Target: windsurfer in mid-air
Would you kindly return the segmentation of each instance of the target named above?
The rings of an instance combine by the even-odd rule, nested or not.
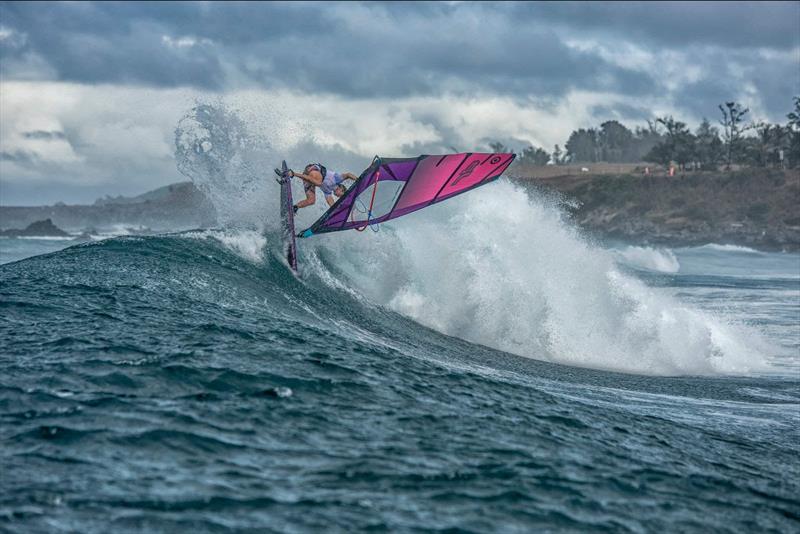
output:
[[[295,213],[298,209],[313,205],[316,201],[316,188],[319,187],[323,192],[326,201],[329,206],[333,206],[335,201],[333,197],[341,197],[347,189],[343,182],[347,180],[357,181],[358,177],[351,173],[347,172],[341,173],[329,170],[319,163],[310,163],[304,169],[303,173],[298,173],[288,169],[288,176],[301,178],[304,183],[304,187],[306,198],[293,206]]]

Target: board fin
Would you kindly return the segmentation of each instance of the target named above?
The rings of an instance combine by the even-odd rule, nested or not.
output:
[[[281,168],[275,168],[274,171],[279,178],[275,180],[280,184],[281,184],[289,180],[288,171],[289,170],[285,160],[283,160],[282,163]]]

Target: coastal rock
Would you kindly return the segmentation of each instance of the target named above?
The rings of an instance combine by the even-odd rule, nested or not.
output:
[[[184,182],[169,185],[134,197],[117,197],[100,199],[92,205],[67,205],[60,203],[50,206],[0,206],[0,221],[5,228],[22,228],[34,222],[49,219],[60,228],[76,232],[86,228],[93,228],[99,231],[114,231],[120,228],[149,228],[155,231],[171,231],[214,226],[216,218],[215,210],[204,194],[197,189],[191,182]]]
[[[70,235],[53,224],[52,220],[49,218],[44,220],[34,222],[29,225],[23,230],[11,229],[0,231],[0,235],[7,237],[69,237]]]

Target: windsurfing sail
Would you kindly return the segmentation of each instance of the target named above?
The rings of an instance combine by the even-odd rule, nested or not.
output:
[[[370,166],[361,174],[359,178],[329,210],[309,228],[298,234],[299,237],[308,237],[317,234],[352,229],[362,230],[367,226],[387,221],[427,207],[495,180],[505,171],[515,158],[514,153],[462,153],[443,155],[423,155],[413,158],[375,158]]]

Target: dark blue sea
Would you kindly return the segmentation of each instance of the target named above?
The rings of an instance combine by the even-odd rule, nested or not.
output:
[[[269,169],[283,157],[298,162],[304,155],[266,144],[239,115],[220,107],[199,105],[176,128],[176,164],[214,203],[220,228],[141,236],[120,236],[82,244],[22,239],[0,241],[0,530],[12,532],[611,532],[798,532],[800,521],[800,254],[762,252],[724,244],[674,249],[598,242],[571,223],[560,199],[522,189],[505,179],[370,230],[320,235],[299,241],[299,274],[291,272],[280,252],[277,186]],[[297,214],[300,231],[324,212],[323,202]],[[331,160],[329,168],[352,170]]]
[[[474,196],[444,212],[358,235],[327,236],[301,242],[301,272],[295,277],[280,257],[276,231],[209,230],[143,237],[119,237],[19,259],[36,251],[32,242],[2,240],[5,262],[0,272],[0,530],[11,532],[338,532],[362,530],[408,532],[797,532],[800,527],[800,376],[800,255],[721,246],[674,250],[623,246],[604,248],[578,236],[552,209],[520,201],[542,233],[497,238],[493,226],[468,220],[495,209]],[[445,223],[452,229],[446,236],[424,231]]]

